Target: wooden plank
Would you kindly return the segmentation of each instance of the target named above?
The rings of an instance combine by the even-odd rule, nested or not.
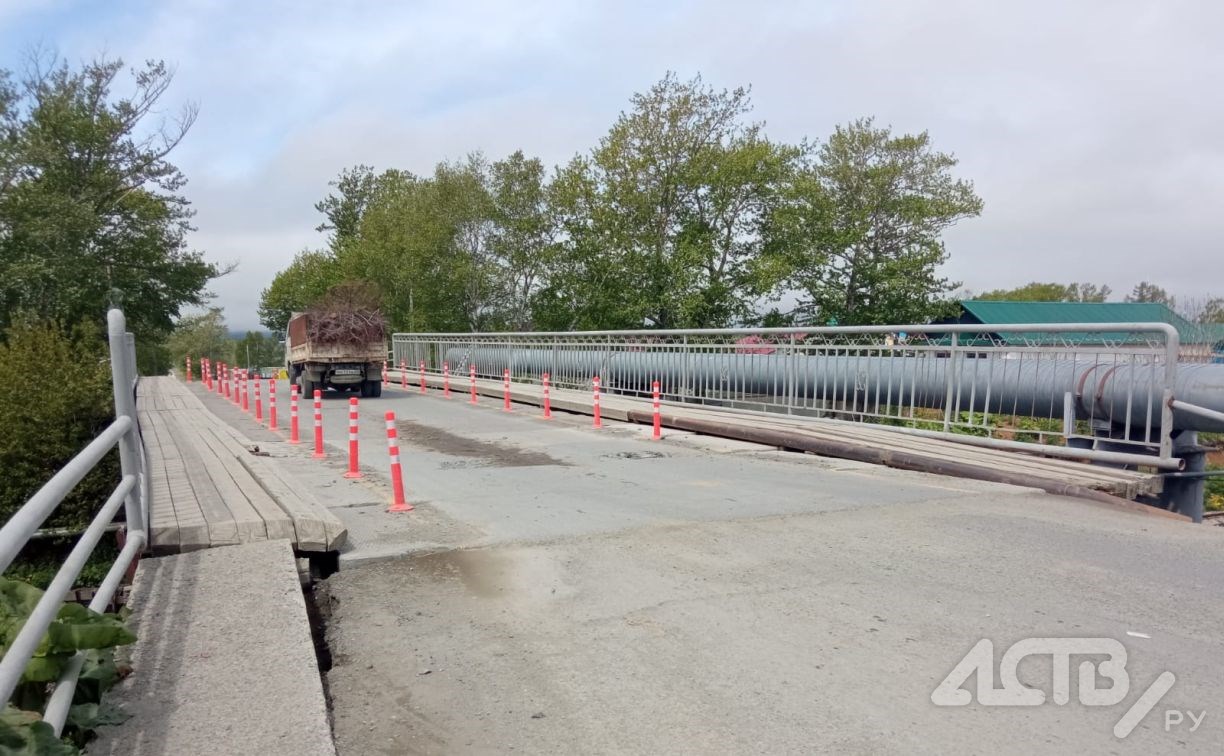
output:
[[[225,472],[263,522],[267,539],[286,539],[297,544],[298,537],[294,521],[278,504],[261,483],[251,475],[250,471],[241,462],[241,458],[235,458],[230,450],[224,447],[224,443],[218,436],[219,431],[213,423],[201,421],[201,441],[209,446],[212,453],[225,461]]]
[[[229,537],[231,521],[238,544],[267,539],[268,535],[263,520],[245,497],[226,469],[226,461],[220,458],[201,440],[187,412],[171,413],[173,427],[177,427],[180,431],[177,441],[199,501],[207,516],[210,510],[224,512],[225,518],[217,518],[222,525],[219,531],[223,537]],[[210,539],[213,535],[213,520],[210,520]]]
[[[1012,452],[971,447],[953,442],[897,434],[892,436],[877,434],[868,438],[846,433],[843,429],[817,425],[797,428],[782,424],[738,421],[718,416],[719,422],[731,425],[774,428],[802,436],[885,449],[923,456],[931,459],[952,461],[987,469],[1005,469],[1061,482],[1087,486],[1117,493],[1134,495],[1136,489],[1144,483],[1145,477],[1138,474],[1058,460],[1048,460]],[[696,417],[694,413],[683,414]],[[1046,464],[1051,461],[1059,464]]]
[[[249,441],[244,441],[226,424],[216,421],[213,430],[216,438],[250,473],[252,477],[266,491],[285,514],[291,518],[296,532],[298,548],[304,551],[330,551],[338,549],[348,535],[346,529],[339,519],[320,503],[309,488],[297,484],[273,459],[250,454],[248,450]]]
[[[151,505],[151,514],[157,513],[164,527],[168,527],[169,518],[164,509],[169,508],[177,529],[176,542],[163,542],[171,551],[207,547],[210,542],[207,525],[194,495],[189,486],[185,489],[175,475],[181,471],[181,458],[161,413],[150,413],[148,417],[150,421],[149,427],[156,439],[156,445],[149,447],[150,466],[160,466],[163,471],[161,496],[154,496]],[[163,511],[158,512],[160,501],[165,503],[159,508]]]
[[[304,551],[335,551],[343,544],[347,536],[347,530],[341,521],[317,500],[313,493],[307,488],[297,485],[269,458],[249,455],[241,461],[251,470],[253,476],[264,486],[285,512],[292,517],[298,534],[300,549]]]
[[[148,451],[149,501],[145,504],[149,507],[150,547],[177,551],[180,544],[179,528],[169,493],[169,488],[164,464],[159,447],[158,435],[151,416],[147,412],[139,414],[145,444]]]
[[[190,401],[199,407],[193,417],[194,427],[204,429],[215,443],[218,454],[227,454],[241,465],[245,472],[246,486],[253,486],[259,491],[247,490],[248,495],[253,498],[262,495],[267,507],[276,511],[267,513],[265,521],[269,523],[281,522],[286,531],[284,536],[294,542],[297,548],[304,551],[329,551],[337,549],[348,533],[340,520],[322,505],[307,488],[296,485],[272,460],[249,454],[251,442],[229,424],[221,421],[195,396],[191,394]]]
[[[181,525],[184,513],[199,512],[207,533],[205,546],[232,545],[239,543],[237,527],[230,512],[213,498],[198,499],[190,482],[181,448],[177,442],[166,444],[165,439],[175,439],[174,434],[184,432],[172,423],[173,413],[160,413],[156,420],[163,443],[161,447],[168,473],[172,499]],[[164,428],[166,435],[161,435]]]

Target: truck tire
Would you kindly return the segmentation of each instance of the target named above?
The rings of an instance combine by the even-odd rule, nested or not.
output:
[[[299,376],[298,380],[300,388],[301,397],[305,400],[312,400],[315,388],[320,388],[320,385],[313,382],[309,379],[307,373],[302,372]]]
[[[367,380],[362,382],[361,387],[361,396],[364,398],[376,398],[381,396],[382,383],[377,380]]]

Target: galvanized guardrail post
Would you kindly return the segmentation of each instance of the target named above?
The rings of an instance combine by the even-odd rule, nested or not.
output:
[[[134,372],[126,329],[125,316],[121,310],[113,309],[108,312],[108,333],[111,356],[113,394],[116,417],[128,417],[131,421],[130,427],[119,442],[121,471],[123,476],[131,475],[138,480],[142,473],[142,458],[137,425],[134,395],[132,389]],[[125,504],[126,522],[140,526],[145,522],[144,509],[139,486],[135,486],[128,495]]]

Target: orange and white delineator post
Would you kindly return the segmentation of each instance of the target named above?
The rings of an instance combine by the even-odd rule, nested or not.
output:
[[[600,396],[600,378],[594,375],[593,380],[593,428],[598,429],[602,427],[601,419]]]
[[[652,383],[653,403],[653,425],[652,438],[655,440],[661,440],[661,420],[660,397],[660,382],[656,380]]]
[[[256,375],[253,379],[255,399],[255,421],[262,424],[263,420],[262,406],[261,387],[262,382],[260,376]]]
[[[449,363],[444,361],[443,366],[444,388],[444,398],[451,399],[451,393],[449,379],[450,375],[449,372]]]
[[[385,359],[382,364],[382,382],[384,387],[389,386],[389,374],[387,362]]]
[[[245,412],[250,413],[250,396],[249,375],[247,370],[242,370],[242,410]]]
[[[425,361],[419,361],[419,370],[420,392],[423,394],[427,392],[425,369]]]
[[[504,400],[503,405],[503,411],[508,412],[512,411],[511,406],[510,379],[510,371],[508,368],[504,370],[503,379]]]
[[[186,358],[186,383],[192,383],[192,361],[189,355]]]
[[[407,382],[406,359],[401,358],[400,362],[401,382],[401,389],[406,390],[408,386]]]
[[[298,400],[299,402],[298,385],[295,383],[290,383],[290,436],[288,443],[295,445],[300,444],[299,429],[299,411]]]
[[[476,377],[476,367],[474,364],[470,364],[469,368],[470,378],[470,403],[474,405],[478,402],[477,398]]]
[[[277,422],[276,379],[268,379],[269,417],[268,429],[274,431],[278,431]]]
[[[546,372],[542,374],[543,398],[543,419],[552,419],[550,395],[550,374]]]
[[[348,471],[342,476],[351,479],[362,478],[359,468],[358,455],[358,397],[351,397],[349,401],[349,450]]]
[[[393,494],[393,502],[387,510],[388,513],[396,513],[412,511],[414,507],[406,502],[397,438],[397,432],[395,424],[395,413],[388,410],[385,414],[388,448]]]
[[[313,394],[314,426],[314,451],[312,455],[315,458],[324,458],[325,456],[323,441],[322,411],[322,393],[320,389],[315,389]]]

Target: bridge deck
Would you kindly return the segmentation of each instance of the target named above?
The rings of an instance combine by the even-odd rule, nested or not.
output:
[[[886,427],[816,418],[785,416],[670,403],[662,407],[663,426],[693,430],[698,423],[704,433],[717,424],[717,435],[757,441],[757,430],[774,431],[791,436],[827,456],[839,456],[894,466],[932,471],[955,470],[953,474],[990,480],[1000,473],[1021,478],[1034,487],[1076,486],[1131,499],[1141,495],[1156,495],[1162,490],[1163,480],[1159,474],[1113,468],[1076,461],[973,446],[940,439],[898,433]],[[650,399],[605,393],[601,397],[601,415],[608,420],[647,422],[651,411]],[[592,414],[592,397],[586,392],[552,388],[551,401],[554,410]],[[511,392],[513,402],[539,405],[543,402],[539,385],[512,383]],[[501,381],[477,379],[477,394],[501,399],[504,390]],[[464,397],[470,389],[467,377],[452,378],[451,391]],[[443,388],[443,378],[427,373],[426,386],[435,390]],[[419,374],[409,371],[409,388],[419,387]],[[389,372],[397,386],[401,383],[398,369]]]
[[[137,407],[150,468],[150,545],[156,553],[175,553],[217,546],[286,538],[299,551],[324,552],[337,550],[347,534],[343,524],[317,501],[309,489],[296,485],[272,460],[252,454],[250,443],[212,413],[183,385],[171,377],[142,378],[138,388]]]

